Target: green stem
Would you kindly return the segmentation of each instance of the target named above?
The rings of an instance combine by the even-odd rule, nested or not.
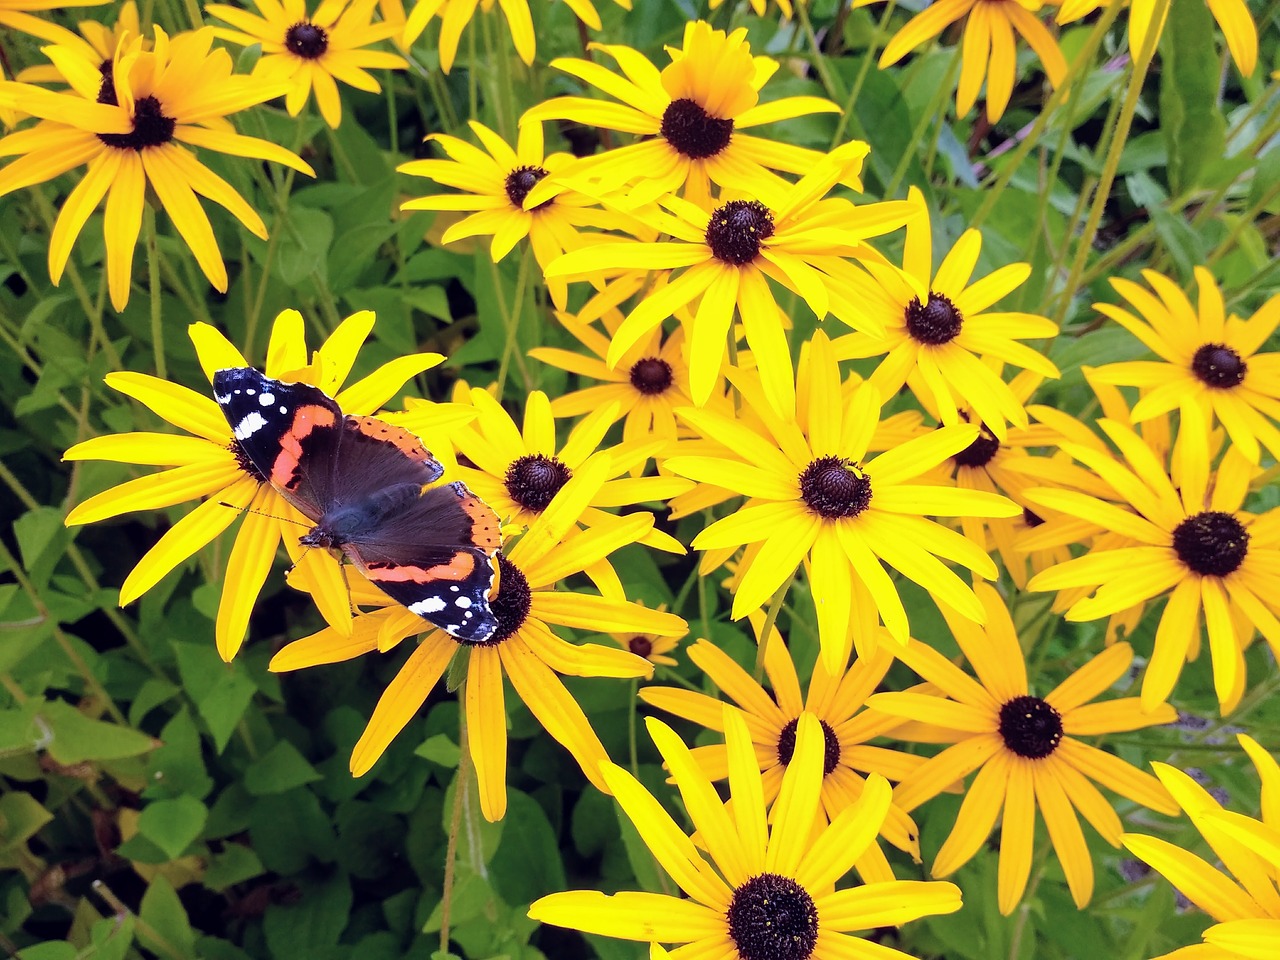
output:
[[[639,700],[638,695],[638,680],[632,679],[629,685],[628,737],[630,768],[633,776],[639,778],[637,722]]]
[[[837,102],[842,102],[845,98],[841,95],[839,84],[831,72],[817,39],[809,17],[807,6],[807,0],[801,0],[794,5],[812,53],[812,62],[829,97]]]
[[[465,707],[459,710],[459,745],[460,753],[458,770],[454,782],[454,796],[447,842],[442,894],[440,903],[441,911],[440,952],[444,955],[449,954],[449,937],[458,840],[461,831],[463,811],[469,789],[469,777],[472,765],[469,747]],[[466,682],[465,678],[457,691],[457,701],[461,708],[465,703],[465,690]]]
[[[799,567],[796,567],[788,576],[775,592],[766,613],[766,618],[760,634],[754,670],[754,675],[758,682],[763,676],[768,646],[774,634],[777,619],[784,600],[796,576]]]
[[[150,329],[156,375],[161,379],[167,379],[162,314],[162,290],[159,276],[158,247],[154,208],[149,204],[145,204],[143,226],[148,262],[148,271],[150,302]]]
[[[497,381],[498,397],[502,398],[511,362],[514,358],[527,389],[530,383],[528,371],[518,347],[518,330],[525,299],[525,290],[529,277],[529,263],[532,258],[530,246],[526,244],[522,253],[517,278],[513,306],[509,310],[501,288],[501,279],[496,265],[490,260],[495,289],[499,299],[499,305],[503,318],[505,335]]]

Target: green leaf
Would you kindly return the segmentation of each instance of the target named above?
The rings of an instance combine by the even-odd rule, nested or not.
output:
[[[246,770],[244,776],[244,785],[247,791],[256,796],[281,793],[323,778],[289,741],[280,741],[273,746],[271,750],[253,762]]]
[[[70,539],[70,534],[64,525],[62,511],[51,507],[39,507],[24,514],[13,523],[13,531],[18,543],[23,565],[36,585],[42,587],[46,584],[57,562],[64,555],[66,546]]]
[[[113,916],[102,919],[94,923],[90,932],[90,939],[93,949],[92,960],[123,960],[133,943],[135,934],[136,918],[132,916],[118,917]]]
[[[50,941],[31,946],[18,951],[16,955],[20,960],[73,960],[77,957],[78,951],[73,945],[64,941]]]
[[[1217,103],[1222,64],[1214,44],[1205,41],[1216,33],[1212,13],[1204,3],[1170,3],[1165,27],[1161,36],[1160,125],[1168,147],[1168,174],[1172,194],[1179,195],[1202,183],[1206,168],[1221,161],[1225,146],[1225,122]]]
[[[334,236],[334,223],[327,213],[307,207],[295,202],[289,208],[289,224],[277,228],[280,232],[276,264],[276,273],[287,286],[300,286],[312,279],[313,275],[324,276],[328,252]]]
[[[414,754],[446,768],[456,768],[460,760],[460,750],[457,744],[446,734],[437,734],[428,738],[414,750]]]
[[[53,701],[42,705],[35,712],[34,724],[47,728],[47,751],[59,764],[70,765],[92,760],[108,760],[137,756],[155,748],[158,742],[145,734],[117,724],[89,719],[69,704],[59,701]]]
[[[139,833],[154,843],[172,859],[177,859],[198,837],[208,817],[208,811],[204,804],[192,797],[184,796],[173,799],[154,801],[143,809],[138,820]]]
[[[218,751],[222,752],[252,699],[256,687],[242,662],[224,663],[211,644],[174,642],[173,646],[184,687],[195,703],[212,736]]]
[[[0,796],[0,852],[8,851],[23,843],[53,818],[52,814],[33,797],[29,793],[14,791]]]
[[[312,960],[336,945],[347,924],[353,901],[351,885],[345,873],[338,872],[322,883],[307,882],[299,885],[297,899],[289,905],[271,905],[266,912],[263,925],[269,955],[277,960]]]
[[[263,865],[256,854],[250,847],[236,843],[226,843],[220,852],[211,857],[204,878],[204,885],[214,891],[221,892],[232,886],[261,875],[265,872]]]
[[[183,906],[169,880],[161,873],[152,880],[143,896],[139,911],[141,921],[136,932],[139,941],[154,953],[166,958],[194,957],[194,934]]]
[[[491,875],[497,892],[509,903],[531,902],[543,895],[564,889],[566,881],[556,834],[543,809],[532,797],[513,788],[508,788],[508,805],[503,836],[491,864]]]

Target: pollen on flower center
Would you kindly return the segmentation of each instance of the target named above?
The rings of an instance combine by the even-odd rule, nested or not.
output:
[[[540,166],[526,165],[515,168],[505,178],[505,191],[512,205],[518,209],[523,210],[524,201],[530,191],[543,179],[548,175],[548,171]],[[538,210],[552,203],[554,199],[549,199],[532,208]]]
[[[497,622],[496,630],[488,639],[475,645],[491,646],[506,640],[523,626],[531,609],[532,594],[525,574],[514,564],[500,553],[495,556],[499,586],[497,595],[490,601],[490,608]]]
[[[838,766],[841,754],[840,742],[833,728],[825,721],[819,720],[824,736],[824,759],[823,776],[827,776]],[[776,749],[779,762],[786,767],[791,761],[795,751],[798,717],[789,721],[780,731]]]
[[[133,118],[134,130],[128,134],[97,133],[99,140],[108,146],[120,149],[132,149],[140,152],[147,148],[159,146],[172,140],[176,124],[175,119],[165,116],[162,111],[162,105],[156,97],[148,95],[135,101]],[[113,83],[109,88],[105,80],[99,94],[99,101],[115,103],[116,93]],[[102,99],[109,94],[110,101]]]
[[[832,520],[857,516],[869,506],[872,498],[871,478],[857,465],[846,459],[828,455],[812,461],[799,476],[801,499],[814,512],[825,519]]]
[[[535,512],[540,512],[546,509],[559,491],[572,478],[572,471],[558,459],[540,454],[517,457],[509,466],[504,479],[505,486],[512,499],[523,508]]]
[[[714,118],[693,99],[681,98],[672,101],[663,113],[660,130],[661,134],[677,152],[691,159],[704,159],[717,155],[729,145],[734,129],[734,120]]]
[[[636,362],[630,369],[629,378],[633,387],[642,394],[650,396],[660,394],[669,389],[673,382],[673,373],[670,364],[665,360],[655,357],[646,357]]]
[[[235,458],[237,467],[243,472],[254,478],[258,483],[267,483],[268,480],[248,456],[237,440],[232,439],[228,446],[228,448]]]
[[[985,424],[980,424],[979,434],[966,448],[953,456],[954,462],[959,466],[976,468],[986,466],[996,455],[1001,447],[999,441]]]
[[[1042,759],[1054,753],[1063,738],[1063,727],[1061,715],[1054,707],[1041,698],[1023,695],[1004,703],[999,712],[999,732],[1007,748],[1018,756],[1029,759]]]
[[[732,200],[717,208],[711,215],[705,234],[706,241],[716,259],[731,265],[740,266],[753,261],[759,254],[761,243],[774,234],[774,222],[772,213],[765,205],[757,201]]]
[[[918,298],[913,298],[904,310],[907,333],[920,344],[939,345],[952,341],[959,333],[963,323],[963,316],[948,297],[931,291],[928,296],[927,303],[922,304]]]
[[[1179,523],[1173,532],[1172,545],[1182,563],[1196,573],[1205,576],[1227,576],[1239,568],[1247,555],[1250,536],[1238,519],[1231,514],[1219,511],[1206,511],[1191,516]]]
[[[794,879],[771,873],[763,873],[751,878],[735,889],[731,902],[726,912],[730,937],[741,960],[808,960],[813,954],[818,940],[818,912],[811,895]]]
[[[1198,348],[1192,359],[1191,368],[1196,377],[1210,387],[1223,388],[1231,388],[1241,385],[1247,372],[1247,365],[1236,350],[1224,344],[1209,343]]]
[[[293,24],[286,32],[284,43],[289,51],[301,58],[311,60],[321,57],[328,49],[328,35],[324,29],[306,20]]]

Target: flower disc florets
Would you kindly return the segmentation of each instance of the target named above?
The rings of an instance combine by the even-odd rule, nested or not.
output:
[[[515,208],[522,210],[525,199],[534,186],[548,175],[548,171],[540,166],[526,165],[515,168],[505,178],[505,191],[510,201]],[[531,209],[541,209],[551,203],[554,199],[548,199]]]
[[[558,459],[540,454],[533,454],[516,458],[509,466],[504,479],[507,490],[512,499],[523,508],[535,512],[540,512],[546,509],[559,491],[572,478],[572,471]]]
[[[1055,751],[1063,738],[1063,727],[1061,715],[1054,707],[1040,697],[1018,696],[1002,705],[999,715],[999,733],[1008,749],[1019,756],[1028,759],[1043,759]]]
[[[501,553],[494,558],[499,580],[498,594],[490,602],[490,608],[497,621],[497,627],[492,635],[480,645],[493,645],[506,640],[524,625],[531,608],[532,594],[527,579],[522,571]]]
[[[824,736],[824,762],[823,773],[824,777],[830,774],[839,763],[841,752],[839,740],[833,728],[824,720],[819,720]],[[789,721],[780,731],[776,748],[779,762],[784,766],[789,764],[794,754],[798,722],[798,718]]]
[[[812,897],[801,885],[791,878],[764,872],[748,880],[736,889],[726,914],[730,937],[742,960],[808,960],[812,955],[818,940],[818,913]]]
[[[1172,545],[1182,563],[1196,573],[1205,576],[1227,576],[1239,568],[1248,553],[1249,534],[1237,518],[1231,514],[1218,511],[1206,511],[1194,515],[1179,523],[1173,532]]]
[[[1208,386],[1227,389],[1235,387],[1242,383],[1247,372],[1247,365],[1237,351],[1226,345],[1211,343],[1199,347],[1193,356],[1191,368],[1196,377]]]
[[[764,204],[753,200],[732,200],[717,208],[711,215],[706,231],[706,242],[717,259],[727,264],[739,266],[752,262],[759,254],[761,243],[774,234],[774,222],[772,213]]]
[[[954,455],[953,460],[959,466],[977,468],[986,466],[998,453],[1000,446],[999,441],[985,424],[981,424],[979,434],[965,449]]]
[[[132,149],[137,151],[161,145],[172,140],[177,120],[163,115],[161,102],[152,95],[135,100],[133,120],[134,129],[131,133],[123,134],[99,133],[98,138],[108,146],[120,149]],[[100,102],[105,95],[109,95],[113,104],[116,98],[116,92],[113,85],[108,89],[105,81],[99,92]]]
[[[676,151],[691,159],[704,159],[717,155],[729,145],[734,129],[734,120],[711,117],[694,99],[681,98],[672,101],[664,111],[660,129],[661,134]]]
[[[846,459],[828,455],[812,461],[799,476],[801,499],[815,513],[827,520],[832,520],[857,516],[870,505],[872,494],[871,478],[854,463]]]
[[[293,25],[286,31],[285,40],[285,45],[289,51],[299,57],[310,60],[318,59],[328,50],[328,36],[324,29],[308,21],[302,21]]]
[[[631,638],[628,642],[628,648],[630,652],[636,655],[647,659],[652,652],[653,646],[652,638],[642,635],[638,635]]]
[[[963,318],[960,312],[948,297],[931,291],[926,304],[922,304],[918,298],[913,298],[905,309],[905,319],[907,332],[917,342],[930,345],[940,345],[950,342],[959,334],[963,323]]]
[[[642,394],[649,396],[657,395],[665,392],[673,384],[673,371],[668,361],[655,357],[646,357],[636,362],[631,368],[629,374],[630,383]]]

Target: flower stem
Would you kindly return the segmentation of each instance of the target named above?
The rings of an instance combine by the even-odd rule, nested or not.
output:
[[[163,380],[167,378],[162,317],[162,293],[159,269],[155,212],[151,204],[144,206],[144,232],[148,263],[148,274],[150,298],[150,329],[156,375]]]
[[[848,126],[852,122],[855,131],[862,132],[861,124],[856,118],[854,107],[876,58],[878,44],[874,41],[867,51],[843,106],[831,144],[832,150],[841,143]],[[896,8],[897,0],[888,0],[881,19],[876,28],[875,39],[883,35]]]
[[[786,579],[779,587],[772,597],[760,635],[754,671],[755,680],[759,681],[763,676],[768,646],[775,631],[776,622],[784,600],[795,578],[799,567],[793,569]]]
[[[442,954],[449,954],[449,936],[458,839],[461,829],[463,809],[469,787],[469,777],[471,770],[471,758],[469,748],[465,707],[465,686],[467,682],[464,678],[457,691],[457,699],[460,706],[459,717],[459,745],[460,753],[458,770],[454,782],[454,794],[444,869],[443,888],[440,905],[441,911],[440,950]]]
[[[497,380],[498,396],[502,398],[511,361],[514,356],[527,390],[529,386],[529,376],[517,343],[519,326],[525,298],[525,289],[528,283],[531,254],[531,247],[526,245],[521,257],[512,305],[509,310],[501,292],[500,277],[496,264],[491,263],[496,292],[499,298],[499,305],[504,320],[505,336]]]

